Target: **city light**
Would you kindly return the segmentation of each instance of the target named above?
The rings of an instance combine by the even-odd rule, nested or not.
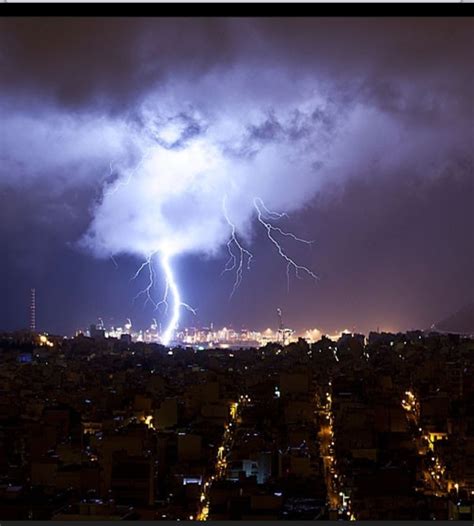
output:
[[[40,344],[45,346],[52,347],[54,346],[54,343],[48,339],[47,335],[43,334],[42,334],[39,336]]]
[[[132,342],[161,343],[165,345],[186,346],[194,347],[200,350],[215,348],[234,350],[239,348],[262,347],[269,343],[276,343],[282,345],[287,345],[297,342],[301,337],[310,344],[317,342],[321,339],[322,333],[319,329],[304,330],[300,332],[288,328],[284,328],[284,335],[281,328],[272,329],[268,328],[263,331],[244,329],[236,329],[225,327],[216,329],[211,323],[209,327],[179,327],[170,321],[162,333],[154,319],[149,328],[145,330],[134,328],[131,323],[126,323],[123,328],[119,326],[105,329],[101,320],[97,326],[103,333],[104,338],[119,339],[125,334],[130,336]],[[176,312],[182,308],[194,311],[190,306],[182,302],[178,296],[173,296],[174,313],[173,318],[176,322]],[[351,334],[345,330],[326,337],[335,342],[345,334]],[[336,347],[331,349],[337,361],[338,359]],[[84,333],[91,335],[90,331],[77,330],[77,334]],[[276,353],[280,354],[281,350],[277,348]],[[169,291],[173,290],[170,285]]]

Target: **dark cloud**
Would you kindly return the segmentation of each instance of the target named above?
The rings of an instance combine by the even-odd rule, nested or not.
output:
[[[201,73],[219,61],[228,61],[230,49],[228,43],[229,35],[226,29],[227,22],[219,20],[118,18],[60,18],[25,18],[3,19],[0,23],[3,52],[1,56],[2,88],[4,92],[42,97],[70,107],[90,106],[125,111],[123,105],[135,102],[145,93],[159,82],[185,70],[187,75]]]
[[[61,104],[76,106],[96,105],[102,108],[112,105],[117,110],[126,110],[123,105],[132,103],[158,84],[180,76],[193,80],[211,69],[230,69],[242,63],[256,67],[264,65],[287,70],[288,74],[305,75],[309,72],[338,83],[350,81],[345,91],[363,89],[371,96],[390,106],[397,97],[397,86],[417,82],[427,96],[441,90],[457,90],[457,95],[467,95],[472,87],[472,70],[467,67],[474,42],[472,20],[459,18],[350,18],[263,18],[257,19],[221,18],[80,18],[5,18],[0,21],[2,51],[1,55],[2,92],[21,93],[50,98]]]

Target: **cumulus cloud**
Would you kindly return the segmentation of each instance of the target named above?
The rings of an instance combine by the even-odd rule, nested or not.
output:
[[[106,173],[103,169],[116,159],[123,161],[134,154],[133,138],[129,134],[125,122],[90,113],[72,114],[57,110],[22,112],[12,112],[2,107],[0,114],[2,125],[2,138],[0,142],[0,157],[1,161],[0,176],[2,183],[12,185],[25,185],[39,180],[51,186],[51,190],[78,185],[93,178],[99,182]]]
[[[11,52],[0,55],[0,68],[13,67],[3,86],[0,180],[13,185],[43,178],[46,184],[59,188],[95,182],[101,190],[99,199],[90,205],[94,217],[80,244],[100,256],[128,253],[147,257],[151,252],[217,254],[228,238],[230,230],[222,209],[225,198],[229,217],[247,243],[251,243],[256,210],[253,199],[260,197],[268,208],[288,213],[303,208],[326,183],[341,183],[352,177],[385,177],[398,172],[431,176],[442,170],[447,163],[470,157],[471,120],[465,110],[468,91],[463,83],[464,44],[468,41],[466,24],[445,22],[387,21],[376,26],[367,20],[271,20],[142,20],[45,20],[16,19],[2,22],[2,41]],[[51,39],[40,39],[40,50],[33,48],[33,40],[50,30]],[[458,76],[445,77],[454,70]]]
[[[283,92],[293,94],[282,101],[278,94],[274,99],[269,82],[266,98],[249,94],[248,80],[244,77],[222,75],[193,84],[193,89],[185,84],[175,84],[172,98],[166,91],[154,93],[144,104],[140,112],[142,160],[137,166],[126,168],[106,190],[94,213],[94,219],[84,242],[97,253],[105,255],[130,252],[144,256],[154,252],[216,254],[229,237],[230,229],[223,212],[224,198],[231,221],[236,225],[238,233],[250,243],[255,213],[254,198],[261,198],[268,208],[289,213],[304,207],[327,182],[342,182],[350,177],[383,177],[402,169],[434,176],[461,145],[449,135],[452,128],[435,128],[406,121],[393,112],[386,112],[363,99],[346,105],[332,99],[328,94],[306,79],[294,90],[274,69],[271,73]],[[211,80],[220,84],[214,97],[203,100],[202,96],[212,85]],[[449,116],[443,114],[437,118],[445,124],[449,122]]]

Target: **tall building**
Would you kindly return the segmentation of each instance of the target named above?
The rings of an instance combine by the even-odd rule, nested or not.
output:
[[[35,288],[32,288],[30,292],[30,331],[32,332],[36,332],[36,299]]]

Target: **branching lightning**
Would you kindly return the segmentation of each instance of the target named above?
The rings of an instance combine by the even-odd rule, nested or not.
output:
[[[112,195],[118,192],[120,188],[129,186],[130,182],[131,182],[135,175],[150,157],[153,153],[151,151],[146,154],[142,155],[141,159],[134,168],[133,170],[128,171],[127,178],[123,181],[119,179],[115,182],[112,185],[105,193]],[[110,162],[110,176],[114,176],[114,167],[112,162]]]
[[[174,275],[172,256],[176,253],[182,251],[182,248],[176,252],[170,252],[161,247],[151,251],[131,279],[136,279],[142,272],[147,271],[148,277],[145,288],[135,296],[134,301],[141,296],[145,297],[144,307],[150,302],[156,310],[163,306],[163,314],[168,317],[168,322],[161,336],[161,342],[167,346],[172,340],[179,321],[181,306],[196,314],[196,310],[182,301],[179,287]],[[317,276],[307,267],[298,263],[288,255],[280,242],[283,238],[311,246],[313,242],[299,237],[279,226],[278,221],[289,218],[288,213],[269,210],[261,197],[256,197],[246,205],[250,210],[250,215],[255,209],[258,222],[265,228],[268,238],[276,248],[279,255],[286,263],[288,290],[290,285],[290,273],[292,269],[298,279],[304,273],[317,281]],[[227,195],[224,195],[222,202],[222,213],[225,220],[230,229],[230,236],[226,244],[229,257],[221,274],[234,271],[235,277],[230,296],[231,300],[241,283],[245,270],[250,270],[253,254],[242,242],[242,237],[238,229],[238,223],[231,218],[227,205]],[[106,194],[108,199],[117,194],[118,190],[129,185],[135,177],[139,175],[139,171],[152,156],[152,150],[149,150],[133,170],[129,170],[126,178],[121,178],[110,185]],[[154,291],[157,271],[156,264],[158,259],[164,278],[164,289],[162,297],[159,301],[154,297]],[[112,163],[109,171],[113,176],[114,168]],[[242,214],[237,209],[238,217]],[[199,149],[194,153],[199,154]]]
[[[135,301],[142,295],[146,295],[145,306],[149,302],[153,304],[154,308],[157,309],[158,305],[154,300],[152,296],[151,292],[154,286],[154,273],[153,269],[152,260],[156,253],[157,252],[152,252],[147,258],[141,265],[131,279],[134,280],[140,275],[145,268],[149,269],[148,270],[148,275],[149,279],[146,287],[142,290],[134,297],[133,301]]]
[[[288,288],[289,290],[290,276],[290,270],[294,269],[297,278],[301,278],[300,271],[305,273],[315,280],[318,279],[317,275],[312,272],[308,267],[298,264],[286,254],[281,245],[273,235],[275,232],[283,236],[292,238],[294,240],[311,246],[314,241],[305,240],[296,236],[290,232],[286,232],[279,227],[274,225],[269,221],[272,219],[278,219],[287,215],[283,213],[269,211],[262,201],[262,199],[257,197],[258,198],[254,198],[254,206],[257,212],[257,219],[265,228],[267,232],[267,236],[277,249],[278,253],[287,262],[287,278]]]
[[[255,197],[253,203],[257,213],[257,219],[264,227],[270,240],[275,246],[280,256],[284,259],[287,264],[287,281],[289,290],[290,274],[290,270],[294,269],[297,278],[301,278],[300,272],[304,272],[314,280],[318,279],[317,275],[308,268],[295,262],[295,260],[288,256],[279,242],[274,236],[275,233],[301,243],[311,246],[315,242],[301,238],[290,232],[285,231],[281,227],[274,225],[271,221],[289,217],[287,213],[272,211],[268,209],[261,198]],[[222,274],[231,271],[235,271],[235,279],[230,297],[231,299],[242,281],[244,266],[246,261],[247,270],[250,270],[250,265],[253,255],[250,251],[243,247],[237,236],[235,224],[230,220],[226,204],[226,196],[224,196],[222,208],[225,219],[231,229],[231,235],[227,243],[227,249],[230,256],[224,268]]]
[[[182,302],[177,284],[175,280],[170,262],[170,257],[165,255],[161,259],[161,264],[165,275],[166,283],[166,291],[170,291],[173,299],[172,316],[164,332],[161,337],[161,340],[164,345],[168,345],[178,324],[179,320],[180,307],[184,307],[194,314],[196,314],[196,310],[194,309],[186,303]],[[167,303],[166,296],[163,302]]]
[[[146,297],[144,307],[150,302],[156,311],[162,304],[164,307],[164,315],[167,315],[170,303],[169,298],[170,292],[172,306],[170,319],[164,331],[161,335],[161,341],[163,345],[168,345],[173,337],[179,321],[179,316],[181,307],[185,308],[196,315],[196,310],[188,304],[182,301],[178,286],[175,279],[172,269],[170,254],[159,253],[159,251],[153,251],[146,259],[137,270],[131,279],[134,280],[146,269],[148,270],[148,281],[146,287],[142,290],[134,297],[133,302],[143,295]],[[155,271],[153,265],[153,259],[158,253],[160,256],[160,261],[165,279],[165,287],[161,301],[156,301],[153,297],[152,292],[155,286]],[[119,187],[129,185],[134,175],[138,170],[150,156],[151,154],[142,156],[141,160],[132,172],[131,171],[125,181],[119,181],[110,192],[112,193],[117,192]],[[111,174],[113,170],[112,162],[110,166]]]
[[[270,219],[274,219],[289,218],[288,214],[284,212],[280,212],[270,211],[263,202],[261,198],[255,198],[254,203],[256,199],[257,201],[258,199],[259,205],[264,212]]]
[[[146,298],[145,305],[150,302],[156,311],[163,304],[165,316],[171,309],[170,319],[164,331],[161,335],[161,341],[164,345],[168,345],[172,339],[179,322],[180,310],[182,306],[194,314],[197,312],[191,306],[182,301],[178,285],[175,278],[172,267],[171,254],[155,251],[150,254],[137,270],[132,279],[136,279],[144,270],[148,269],[148,280],[145,288],[135,296],[134,301],[143,294]],[[301,271],[316,280],[317,276],[307,267],[299,264],[289,257],[275,236],[277,234],[305,244],[312,245],[313,241],[306,240],[273,224],[272,222],[289,216],[285,213],[276,212],[268,209],[261,198],[255,198],[253,202],[257,215],[257,219],[264,227],[271,242],[277,249],[279,255],[287,264],[287,276],[289,288],[290,270],[294,269],[296,277],[301,278]],[[235,278],[230,298],[232,298],[242,281],[244,268],[250,269],[250,265],[254,255],[243,246],[237,235],[236,225],[231,220],[228,213],[226,196],[224,196],[222,205],[223,215],[231,230],[230,238],[227,243],[229,258],[222,273],[235,271]],[[161,301],[154,300],[152,292],[155,286],[155,280],[154,259],[158,255],[165,280],[165,287]]]
[[[227,243],[227,247],[230,257],[226,264],[222,273],[235,270],[236,275],[232,291],[229,298],[232,298],[242,280],[244,261],[247,256],[247,268],[249,271],[253,254],[243,247],[239,241],[236,234],[236,228],[234,223],[232,223],[228,215],[226,204],[226,196],[224,196],[222,208],[223,208],[224,217],[231,228],[231,236]],[[238,252],[237,256],[233,251],[232,246],[234,246]]]
[[[161,335],[161,341],[163,345],[168,345],[174,336],[174,332],[178,325],[181,306],[185,308],[196,315],[196,310],[186,303],[181,300],[179,289],[172,270],[171,259],[170,255],[166,254],[160,254],[160,261],[165,279],[165,288],[162,299],[158,302],[153,299],[152,293],[155,283],[155,272],[153,268],[153,258],[159,252],[152,252],[141,265],[131,279],[135,279],[141,274],[144,269],[148,269],[148,281],[146,287],[135,296],[134,301],[142,295],[146,295],[145,305],[149,302],[153,304],[155,311],[162,305],[165,307],[164,314],[167,314],[170,302],[172,305],[170,319],[164,331]],[[171,293],[171,300],[168,299]]]

